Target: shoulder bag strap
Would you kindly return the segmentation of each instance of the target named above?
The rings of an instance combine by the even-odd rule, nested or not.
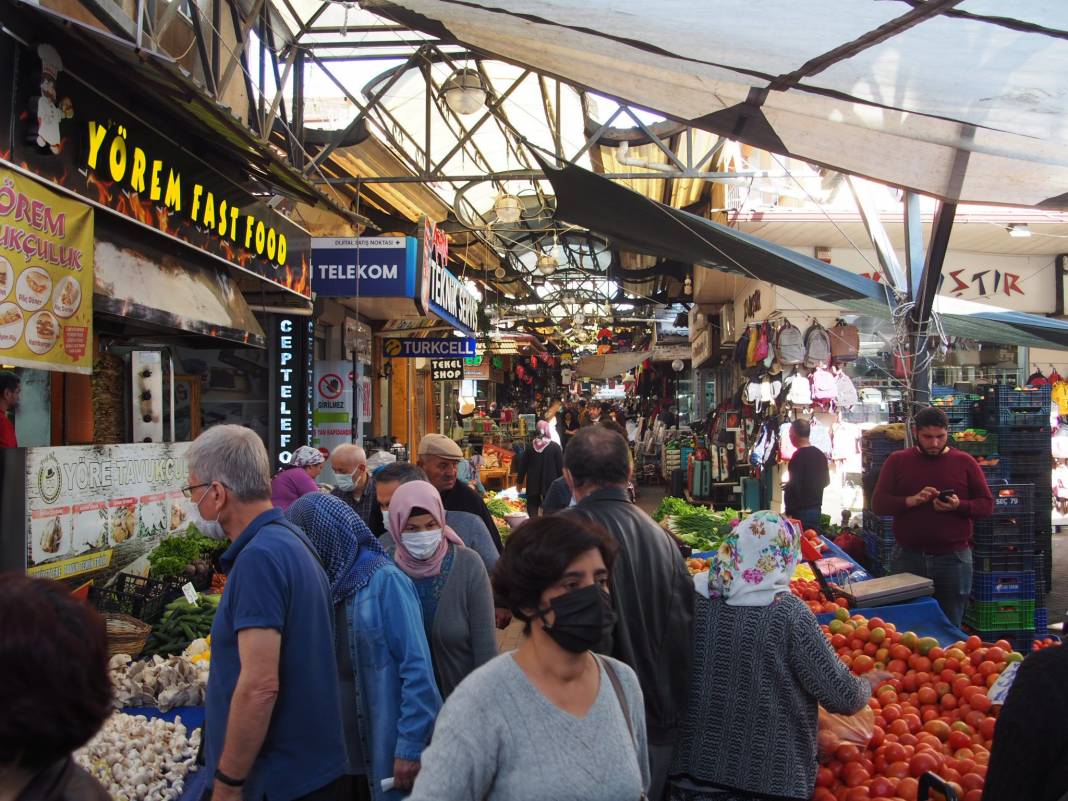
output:
[[[639,768],[640,774],[640,757],[633,728],[629,705],[617,674],[612,664],[598,655],[594,654],[596,660],[604,669],[608,677],[624,716]],[[647,794],[642,792],[638,801],[647,801]]]

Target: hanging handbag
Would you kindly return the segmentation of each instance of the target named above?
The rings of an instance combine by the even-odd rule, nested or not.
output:
[[[624,717],[638,764],[640,773],[641,761],[631,719],[630,709],[621,685],[619,678],[611,664],[599,656],[595,655],[596,660],[604,669],[609,679]],[[648,795],[643,790],[639,797],[639,801],[648,801]]]

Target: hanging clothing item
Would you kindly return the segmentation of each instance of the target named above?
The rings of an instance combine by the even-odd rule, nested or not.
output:
[[[756,355],[759,344],[759,328],[755,326],[750,334],[748,347],[746,354],[746,362],[745,367],[750,368],[756,366],[758,360]]]
[[[754,356],[754,361],[762,361],[767,357],[769,345],[768,336],[768,328],[766,322],[757,327],[758,333],[756,341]]]
[[[735,346],[735,351],[734,355],[735,361],[741,369],[745,369],[750,337],[750,333],[747,326],[741,333]]]
[[[1068,383],[1063,380],[1059,380],[1052,386],[1051,393],[1051,398],[1060,415],[1068,415]]]
[[[780,460],[787,462],[792,458],[797,449],[790,438],[791,422],[783,422],[779,428],[779,452]]]
[[[831,433],[830,427],[814,417],[810,422],[810,444],[815,447],[819,448],[826,456],[830,457],[833,452]]]
[[[859,447],[861,431],[858,425],[851,423],[841,422],[834,426],[831,458],[835,460],[846,460],[851,459],[859,454]]]

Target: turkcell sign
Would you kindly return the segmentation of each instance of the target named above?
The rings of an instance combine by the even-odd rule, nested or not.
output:
[[[312,238],[312,290],[319,295],[327,297],[366,297],[413,298],[416,292],[417,262],[419,255],[419,240],[413,237],[362,237],[358,238]]]
[[[383,352],[386,357],[393,358],[424,358],[437,359],[466,357],[476,355],[476,340],[472,338],[443,338],[439,339],[423,338],[387,338],[383,346]]]

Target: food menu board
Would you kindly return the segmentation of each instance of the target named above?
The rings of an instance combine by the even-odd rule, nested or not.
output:
[[[35,181],[11,170],[0,169],[0,362],[18,366],[90,374],[92,366],[93,212],[91,207],[51,191]]]
[[[190,443],[135,443],[113,445],[30,448],[27,452],[26,473],[26,564],[30,574],[61,579],[105,569],[122,570],[146,555],[161,539],[186,529],[188,523],[185,502],[180,489],[188,483],[185,453]]]

